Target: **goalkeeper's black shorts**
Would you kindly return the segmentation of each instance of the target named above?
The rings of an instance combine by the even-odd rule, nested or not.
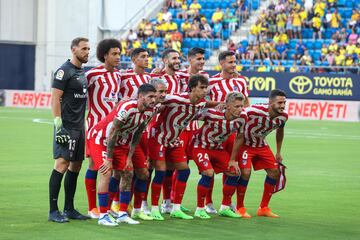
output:
[[[63,158],[68,161],[83,161],[84,159],[85,145],[85,129],[79,130],[66,130],[68,131],[70,135],[70,139],[68,143],[64,144],[62,144],[56,143],[55,138],[55,129],[54,127],[53,146],[53,155],[54,159]]]

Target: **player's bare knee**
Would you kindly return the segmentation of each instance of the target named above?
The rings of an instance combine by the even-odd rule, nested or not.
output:
[[[60,158],[59,158],[55,160],[54,169],[59,172],[61,173],[65,173],[67,170],[70,164],[70,162],[65,160],[66,159]]]
[[[166,169],[166,165],[165,161],[161,161],[153,160],[155,161],[151,161],[153,162],[153,167],[154,165],[155,170],[161,171],[165,171]]]
[[[278,179],[280,175],[280,171],[277,169],[266,169],[267,173],[268,176],[273,179]]]
[[[190,169],[189,168],[189,167],[187,163],[188,162],[179,162],[181,163],[176,163],[174,164],[175,168],[175,169],[180,170]]]
[[[251,169],[241,169],[241,178],[245,180],[249,180],[249,179],[251,175]]]
[[[139,169],[135,169],[135,171],[136,177],[142,180],[147,180],[149,177],[149,171],[147,169],[143,168]]]
[[[116,170],[113,170],[112,173],[112,177],[119,180],[120,178],[120,172]]]
[[[77,161],[75,162],[70,162],[68,169],[72,172],[78,172],[76,173],[80,172],[82,164],[82,161]]]
[[[202,172],[200,173],[205,176],[212,177],[214,176],[214,170],[213,169],[210,169],[206,170]]]

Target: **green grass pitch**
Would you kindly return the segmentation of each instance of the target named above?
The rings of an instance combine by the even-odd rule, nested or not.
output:
[[[39,110],[0,108],[0,239],[125,239],[164,239],[168,240],[187,239],[346,239],[360,239],[360,123],[347,123],[319,121],[299,121],[291,120],[287,123],[282,153],[284,158],[284,163],[288,166],[287,177],[288,181],[286,190],[273,196],[270,206],[282,218],[276,219],[261,218],[254,216],[262,195],[263,183],[265,175],[263,171],[253,173],[248,189],[245,204],[253,218],[234,220],[216,216],[209,220],[192,220],[188,221],[171,219],[167,216],[165,222],[143,222],[137,226],[123,225],[113,228],[99,227],[94,219],[84,222],[72,221],[66,225],[47,222],[48,206],[48,179],[53,166],[52,153],[52,126],[43,122],[51,122],[52,117],[49,110]],[[196,185],[199,178],[194,163],[191,163],[192,172],[184,199],[184,205],[194,211],[196,204]],[[84,214],[87,210],[87,204],[84,183],[84,175],[87,165],[85,160],[79,179],[75,205]],[[219,207],[221,197],[220,176],[217,176],[214,192],[215,205]],[[274,147],[274,134],[267,137],[270,144]],[[59,206],[63,206],[63,187],[61,191]]]

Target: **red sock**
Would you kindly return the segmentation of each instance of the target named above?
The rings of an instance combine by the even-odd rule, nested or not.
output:
[[[209,190],[210,189],[202,185],[198,184],[197,189],[197,207],[202,208],[204,207],[204,202],[206,196],[207,198],[207,194]]]
[[[244,201],[245,193],[247,188],[248,187],[244,186],[239,185],[237,188],[237,209],[242,208],[240,207],[244,207]]]
[[[174,204],[181,204],[186,187],[186,182],[179,181],[178,178],[175,183],[174,200]]]
[[[119,202],[119,198],[120,194],[119,190],[113,195],[113,199],[111,200],[118,202]]]
[[[163,199],[170,199],[171,197],[172,186],[172,182],[173,174],[172,174],[168,176],[165,176],[165,178],[163,184]]]
[[[176,180],[178,175],[178,171],[176,170],[175,169],[172,177],[172,186],[171,197],[170,195],[171,199],[171,202],[175,201],[174,200],[174,192]]]
[[[273,193],[276,182],[276,180],[268,177],[267,175],[266,178],[264,185],[264,190],[262,200],[260,206],[261,208],[266,207],[268,207],[269,202]]]
[[[108,192],[108,197],[109,195],[108,202],[108,209],[112,208],[111,207],[112,202],[116,197],[116,195],[119,200],[119,192]]]
[[[127,212],[128,206],[130,204],[126,203],[120,203],[120,207],[119,211],[126,212]]]
[[[211,181],[206,196],[206,205],[212,203],[213,203],[212,196],[214,184],[214,179],[213,177]]]
[[[142,201],[146,198],[145,197],[146,193],[145,192],[141,192],[136,190],[134,192],[134,208],[137,209],[141,208]]]
[[[96,179],[85,178],[85,183],[87,195],[88,203],[88,208],[90,212],[92,209],[97,207],[96,202],[97,195],[96,190]]]
[[[152,182],[151,187],[151,196],[152,206],[158,206],[159,202],[160,195],[162,186],[162,184],[159,184]]]
[[[234,193],[235,193],[236,187],[237,186],[235,186],[224,184],[223,187],[223,196],[222,205],[230,206],[231,204],[231,199]]]

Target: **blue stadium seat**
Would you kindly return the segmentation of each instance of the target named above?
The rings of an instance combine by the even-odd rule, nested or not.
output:
[[[256,65],[260,65],[260,61],[261,60],[257,59],[255,60],[254,61],[255,66]]]
[[[206,48],[206,41],[207,43],[206,39],[202,38],[200,38],[198,42],[198,47],[202,48]]]
[[[313,54],[315,60],[320,60],[321,56],[321,50],[315,50]]]
[[[190,48],[197,47],[198,45],[199,39],[197,38],[193,38],[191,39]]]
[[[345,6],[346,0],[338,0],[337,3],[338,6]]]
[[[229,2],[225,1],[222,1],[220,4],[220,8],[225,9],[228,7],[230,7],[229,4],[230,6]]]
[[[330,45],[332,40],[330,39],[325,39],[323,40],[326,45],[329,46]]]
[[[248,41],[246,40],[242,40],[241,43],[244,48],[247,48],[248,46]]]
[[[210,48],[206,48],[205,51],[205,59],[209,59],[212,53],[212,49]]]
[[[331,39],[333,32],[332,34],[332,30],[328,29],[324,31],[326,32],[323,33],[323,38],[327,39]]]
[[[246,60],[245,59],[241,59],[240,63],[243,65],[246,64]]]
[[[290,39],[289,44],[290,49],[295,49],[296,47],[296,45],[298,41],[297,39]]]
[[[182,50],[181,50],[183,54],[183,55],[187,56],[189,49],[190,48],[182,48]]]
[[[219,48],[221,43],[221,39],[217,39],[219,38],[213,40],[213,48],[218,49]]]
[[[283,66],[287,65],[287,60],[282,60],[280,61]]]
[[[292,49],[291,49],[287,51],[287,59],[293,59],[292,56],[296,54],[296,50]]]
[[[310,50],[314,48],[313,47],[314,43],[312,39],[310,39],[306,41],[305,44],[306,48]]]
[[[230,35],[230,30],[228,29],[223,29],[223,37],[226,41],[229,37]]]
[[[322,48],[322,43],[323,45],[324,41],[325,40],[319,39],[315,41],[314,45],[314,49],[316,49],[317,50]]]
[[[205,14],[204,15],[207,20],[210,20],[214,11],[211,9],[206,9]]]
[[[353,2],[351,0],[347,0],[345,3],[345,7],[350,8],[354,7],[353,6]]]
[[[345,10],[344,14],[344,18],[346,19],[350,19],[352,15],[352,10],[353,9],[349,8]]]
[[[162,46],[163,44],[163,39],[161,37],[157,37],[153,39],[155,40],[154,41],[157,45],[158,46]]]
[[[182,44],[184,48],[189,48],[191,45],[191,39],[189,38],[184,38]]]

